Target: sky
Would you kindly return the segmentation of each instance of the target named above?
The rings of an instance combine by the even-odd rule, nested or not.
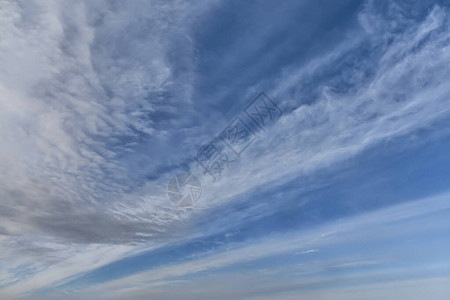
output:
[[[318,0],[252,1],[222,0],[40,1],[0,0],[0,299],[217,299],[288,300],[293,299],[344,300],[450,299],[450,43],[450,5],[449,1],[379,0]]]

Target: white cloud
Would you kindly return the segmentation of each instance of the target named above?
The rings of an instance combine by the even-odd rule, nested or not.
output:
[[[35,268],[37,275],[9,289],[15,293],[49,285],[122,257],[134,249],[123,245],[147,237],[171,236],[172,225],[180,221],[192,221],[209,208],[228,203],[233,197],[265,184],[276,183],[332,165],[387,139],[410,134],[448,115],[449,104],[450,52],[447,9],[436,7],[421,24],[409,23],[396,7],[392,13],[400,19],[381,20],[370,4],[360,14],[361,27],[365,32],[345,40],[340,47],[304,66],[294,67],[273,83],[273,90],[266,91],[284,104],[296,103],[296,89],[307,77],[331,68],[349,54],[354,57],[363,43],[370,43],[380,54],[376,67],[363,66],[345,74],[344,79],[353,82],[363,79],[346,92],[332,90],[332,82],[322,82],[320,97],[309,105],[302,106],[287,114],[239,161],[238,168],[228,177],[208,187],[197,210],[183,214],[174,210],[163,196],[167,177],[134,183],[135,164],[142,167],[141,173],[156,170],[157,160],[175,165],[187,159],[181,148],[173,149],[173,135],[184,136],[184,142],[199,139],[191,130],[182,127],[192,116],[180,112],[192,112],[192,91],[195,80],[195,46],[189,31],[194,16],[203,14],[214,4],[155,1],[149,7],[143,2],[62,2],[2,1],[0,8],[0,66],[0,133],[2,140],[0,151],[0,228],[2,252],[7,253],[3,260],[12,262],[8,270],[27,264]],[[215,261],[206,259],[197,265],[187,263],[184,271],[177,267],[162,270],[154,279],[218,267],[244,259],[249,253],[232,252]],[[142,150],[146,143],[166,145],[165,151]],[[16,275],[7,271],[0,274],[3,283],[14,282]],[[157,112],[167,113],[170,117],[160,119],[147,116]],[[51,261],[39,265],[37,258],[43,255]],[[408,30],[394,31],[392,26],[407,26]],[[153,139],[142,144],[140,138],[147,135]],[[23,249],[18,255],[7,249]],[[260,254],[276,253],[277,248]],[[155,162],[148,166],[141,162]]]
[[[192,42],[189,38],[190,18],[201,13],[211,5],[202,2],[189,6],[184,1],[153,1],[150,6],[146,1],[136,1],[128,3],[104,1],[91,2],[53,1],[4,1],[0,4],[0,25],[2,29],[0,40],[0,133],[2,140],[0,150],[0,219],[1,248],[9,264],[2,276],[2,283],[16,281],[13,269],[29,263],[40,274],[29,281],[30,287],[42,286],[74,274],[110,262],[131,249],[127,245],[107,246],[112,243],[127,243],[143,238],[135,233],[151,234],[161,232],[167,222],[176,218],[176,215],[144,220],[138,218],[120,219],[113,215],[114,202],[126,195],[133,201],[133,188],[137,185],[130,176],[131,171],[120,159],[143,134],[155,134],[155,121],[142,114],[165,109],[164,97],[171,101],[169,108],[177,106],[189,109],[194,59]],[[99,263],[84,262],[83,254],[99,259]],[[98,243],[105,243],[101,252],[92,249]],[[169,55],[183,53],[179,61]],[[102,251],[110,251],[114,255],[108,256]],[[80,261],[70,260],[73,255]]]

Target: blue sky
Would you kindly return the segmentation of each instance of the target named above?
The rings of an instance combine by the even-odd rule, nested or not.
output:
[[[347,299],[448,299],[450,291],[450,187],[450,8],[447,1],[330,1],[157,1],[0,1],[0,188],[0,299]],[[181,172],[195,175],[202,183],[202,193],[194,207],[179,208],[167,196],[168,181]],[[232,161],[213,181],[195,159],[212,140]],[[237,157],[219,138],[238,116],[251,130],[252,143]],[[282,112],[259,128],[246,113],[246,106],[263,91]]]

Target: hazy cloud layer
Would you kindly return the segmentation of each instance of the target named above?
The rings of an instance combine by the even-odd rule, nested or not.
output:
[[[450,132],[444,125],[450,114],[450,53],[449,8],[443,3],[403,1],[345,1],[324,7],[311,1],[291,2],[275,5],[269,1],[248,5],[215,1],[200,1],[193,4],[186,1],[0,1],[0,137],[0,288],[6,297],[30,295],[43,288],[59,288],[91,271],[129,257],[225,232],[231,235],[243,228],[270,216],[281,216],[298,194],[319,190],[327,179],[319,178],[324,170],[339,170],[342,164],[385,143],[400,141],[394,148],[417,148],[448,137]],[[282,118],[265,132],[258,132],[258,139],[219,181],[205,184],[200,204],[191,210],[179,210],[166,199],[165,190],[168,180],[179,171],[203,172],[192,160],[196,151],[221,131],[261,89],[271,96],[284,111]],[[131,296],[146,298],[150,292],[146,286],[157,287],[153,295],[160,298],[180,297],[167,288],[180,280],[180,288],[198,290],[198,281],[178,277],[210,271],[291,251],[314,253],[319,246],[314,243],[303,249],[272,249],[271,245],[281,245],[288,239],[278,231],[275,238],[256,243],[232,244],[233,251],[213,253],[211,258],[182,262],[116,281],[86,288],[88,293],[109,297],[112,289],[117,291],[116,299]],[[278,299],[294,299],[295,291],[282,293],[276,289],[291,289],[297,282],[292,280],[280,285],[269,277],[253,282],[255,276],[242,274],[242,282],[268,286]],[[408,278],[400,267],[406,288],[415,280],[431,286],[441,285],[448,274],[431,278]],[[359,237],[365,235],[358,228],[372,219],[370,214],[349,220],[348,231]],[[263,294],[239,287],[241,299],[265,299]],[[210,294],[222,279],[234,283],[233,276],[223,272],[212,279]],[[350,258],[342,264],[378,263],[375,257]],[[430,201],[438,208],[432,213],[447,209],[448,198]],[[279,202],[271,201],[267,194],[278,190]],[[312,284],[320,286],[330,282],[325,275]],[[310,178],[301,184],[283,185],[298,179]],[[327,16],[327,23],[307,16]],[[397,228],[401,237],[408,223]],[[427,200],[422,200],[419,210],[427,208]],[[381,211],[381,217],[390,215],[393,210]],[[339,13],[344,21],[332,19]],[[231,295],[219,295],[217,299],[225,299]],[[408,210],[411,204],[399,207]]]

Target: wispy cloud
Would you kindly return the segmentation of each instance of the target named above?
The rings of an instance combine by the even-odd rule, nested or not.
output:
[[[285,277],[296,276],[290,279],[301,290],[309,290],[310,285],[333,283],[332,279],[341,280],[348,286],[365,283],[386,285],[387,277],[380,281],[380,269],[376,266],[392,264],[393,259],[400,265],[390,271],[400,281],[413,279],[422,263],[417,254],[422,251],[433,252],[435,256],[444,255],[445,250],[429,249],[423,243],[408,247],[415,250],[410,254],[404,254],[405,246],[400,242],[392,242],[389,253],[383,251],[387,240],[401,241],[412,232],[417,232],[416,238],[425,238],[424,233],[419,227],[432,225],[434,232],[447,232],[446,215],[438,217],[441,212],[449,209],[449,194],[438,196],[396,206],[328,224],[313,230],[303,230],[287,235],[281,235],[248,242],[238,248],[180,264],[165,266],[95,286],[86,292],[86,296],[105,298],[121,298],[131,290],[138,294],[153,295],[160,298],[172,298],[174,294],[166,295],[157,291],[152,294],[153,287],[165,282],[169,284],[181,280],[179,296],[183,293],[183,277],[200,272],[199,278],[190,276],[195,283],[211,271],[231,266],[241,266],[252,261],[258,262],[265,258],[281,256],[291,258],[301,251],[302,256],[297,259],[290,259],[285,266],[277,270],[269,271],[270,284],[276,293],[278,285],[285,286]],[[344,252],[339,255],[339,263],[334,263],[335,255],[309,257],[316,252],[329,252],[344,245],[352,245]],[[241,279],[252,281],[265,263],[257,263],[247,269],[248,277],[244,274]],[[350,274],[348,278],[341,275],[338,279],[329,271],[335,269],[349,270],[354,268],[358,270],[357,275]],[[433,258],[429,257],[427,263],[428,267],[444,271],[447,265],[432,266]],[[405,268],[402,260],[416,258],[416,264]],[[213,290],[199,283],[202,290],[207,289],[213,295],[225,293],[220,290]],[[360,240],[370,242],[370,249],[361,249]],[[428,221],[412,226],[411,220],[424,218]],[[439,218],[442,222],[437,225],[432,222],[433,218]],[[449,241],[441,241],[444,249],[449,246]],[[364,254],[366,259],[358,259],[357,253]],[[260,290],[262,285],[256,285],[255,289]],[[311,247],[320,251],[310,251]],[[403,255],[404,259],[399,259],[398,255]],[[227,281],[235,281],[227,277]],[[230,288],[235,285],[227,284]],[[383,274],[388,275],[383,269]],[[190,285],[189,280],[186,285]]]
[[[430,142],[413,138],[419,130],[436,128],[436,123],[449,118],[450,9],[444,4],[397,1],[388,3],[348,1],[323,7],[310,1],[232,5],[219,1],[201,1],[194,4],[184,1],[82,2],[58,1],[3,1],[0,5],[0,134],[2,141],[0,148],[0,287],[10,296],[58,286],[97,268],[135,254],[224,232],[237,232],[240,227],[282,210],[292,190],[313,191],[321,184],[313,180],[324,169],[331,170],[371,148],[400,137],[411,147]],[[284,235],[257,241],[249,237],[244,245],[230,244],[231,250],[189,262],[168,266],[94,287],[92,293],[114,288],[119,295],[148,293],[147,289],[133,286],[141,284],[164,285],[169,280],[290,252],[306,255],[320,255],[321,240],[345,239],[342,232],[361,238],[360,226],[376,226],[446,209],[448,201],[417,202],[333,224],[310,233],[298,232],[293,239]],[[201,202],[191,211],[179,211],[165,197],[166,182],[178,171],[203,172],[192,160],[194,151],[218,133],[244,104],[262,89],[279,103],[285,113],[281,119],[258,138],[226,175],[216,182],[205,186]],[[275,191],[287,182],[306,177],[311,178],[310,182],[279,192],[280,202],[254,201],[262,192]],[[349,261],[333,264],[337,268],[369,266],[378,259],[349,257]],[[437,135],[448,136],[448,128],[439,128]],[[244,209],[234,206],[242,202],[251,203]],[[426,281],[431,286],[444,279]],[[316,23],[314,16],[328,16]],[[217,208],[226,213],[217,217]],[[373,233],[389,235],[387,231]]]

